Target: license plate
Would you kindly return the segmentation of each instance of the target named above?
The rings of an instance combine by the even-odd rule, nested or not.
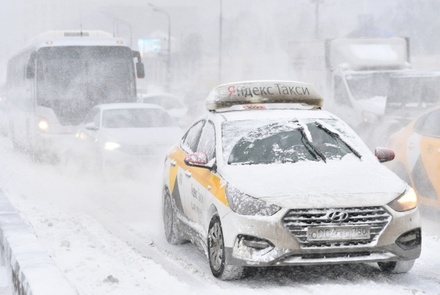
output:
[[[370,239],[370,227],[360,226],[362,227],[314,227],[308,228],[307,235],[308,241],[336,241],[353,240]]]

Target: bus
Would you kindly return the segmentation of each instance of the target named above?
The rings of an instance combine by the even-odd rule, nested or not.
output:
[[[27,47],[15,55],[8,61],[6,81],[9,121],[8,133],[15,148],[30,152],[32,156],[39,158],[46,155],[58,157],[68,146],[77,126],[92,107],[99,104],[121,102],[136,102],[136,78],[144,78],[144,68],[139,51],[132,50],[124,39],[116,37],[109,33],[101,31],[49,31],[34,38]]]

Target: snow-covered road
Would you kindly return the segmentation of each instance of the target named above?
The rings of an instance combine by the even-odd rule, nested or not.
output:
[[[81,175],[57,166],[36,164],[23,154],[14,152],[8,139],[1,137],[0,142],[0,186],[38,237],[44,247],[70,282],[75,286],[81,295],[152,294],[243,294],[341,294],[345,293],[368,294],[440,294],[440,225],[424,214],[423,244],[422,255],[410,273],[399,275],[382,274],[375,265],[343,265],[304,267],[270,268],[259,270],[241,281],[222,282],[212,277],[204,254],[192,244],[173,246],[167,244],[162,232],[161,201],[160,191],[162,174],[161,159],[151,165],[139,179],[134,180],[104,181],[92,175]]]

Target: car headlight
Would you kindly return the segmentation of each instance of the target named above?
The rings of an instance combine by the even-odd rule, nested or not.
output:
[[[104,148],[107,150],[114,150],[120,147],[121,145],[119,143],[113,142],[105,142],[104,144]]]
[[[238,214],[245,215],[251,215],[268,216],[272,216],[282,208],[273,204],[269,204],[264,201],[250,196],[241,192],[238,189],[232,188],[229,184],[226,188],[226,196],[228,200],[229,205],[232,210]]]
[[[49,124],[48,120],[44,119],[46,118],[41,118],[38,122],[38,128],[43,132],[47,132],[49,129]]]
[[[404,193],[394,200],[388,204],[390,207],[396,211],[400,212],[407,211],[413,209],[417,206],[418,202],[417,200],[417,196],[415,192],[412,188],[408,188]]]

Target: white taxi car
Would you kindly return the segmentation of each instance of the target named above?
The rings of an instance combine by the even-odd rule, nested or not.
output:
[[[323,101],[311,84],[286,81],[249,81],[220,85],[209,94],[206,105],[209,112],[189,128],[178,144],[170,149],[165,160],[163,191],[163,212],[165,236],[172,245],[188,240],[205,249],[212,273],[215,277],[225,280],[240,278],[245,267],[377,262],[380,269],[397,273],[409,271],[421,252],[421,228],[417,199],[413,189],[380,163],[394,159],[392,150],[378,148],[374,156],[359,137],[339,118],[321,109]]]

